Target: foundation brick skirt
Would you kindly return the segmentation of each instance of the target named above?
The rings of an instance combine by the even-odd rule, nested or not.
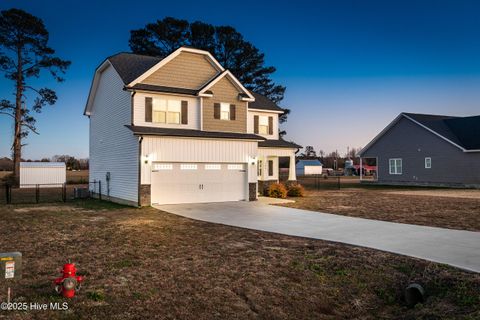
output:
[[[249,183],[249,201],[256,201],[257,199],[257,183]]]

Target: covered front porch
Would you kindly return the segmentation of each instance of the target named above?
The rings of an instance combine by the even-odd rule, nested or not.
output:
[[[258,150],[257,166],[258,192],[263,195],[270,185],[270,184],[279,182],[280,178],[280,171],[279,162],[280,158],[287,157],[289,162],[288,177],[287,181],[295,181],[297,180],[296,176],[295,157],[298,148],[281,148],[259,147]]]

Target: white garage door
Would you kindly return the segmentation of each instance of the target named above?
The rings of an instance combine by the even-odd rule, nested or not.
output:
[[[237,201],[246,199],[247,185],[247,176],[245,168],[245,164],[193,163],[153,163],[151,179],[151,196],[153,204],[197,203],[202,202],[210,202]]]

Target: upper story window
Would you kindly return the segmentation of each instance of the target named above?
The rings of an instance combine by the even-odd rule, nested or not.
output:
[[[181,124],[181,101],[177,100],[171,100],[153,98],[152,121],[155,123]]]
[[[398,158],[393,158],[395,159],[389,159],[389,174],[394,175],[401,175],[402,173],[402,159]]]
[[[221,103],[220,106],[220,119],[223,120],[230,120],[230,104],[228,103]]]
[[[426,157],[425,160],[425,167],[426,169],[430,169],[432,165],[432,159],[430,157]]]
[[[259,119],[259,133],[265,135],[269,134],[270,130],[269,129],[269,121],[268,116],[260,116]]]

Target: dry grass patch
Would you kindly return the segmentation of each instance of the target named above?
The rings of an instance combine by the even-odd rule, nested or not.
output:
[[[480,231],[480,198],[473,197],[480,191],[460,190],[393,190],[389,188],[383,189],[377,188],[367,189],[350,189],[315,191],[308,191],[304,198],[295,198],[295,203],[283,204],[285,206],[315,211],[339,214],[349,216],[420,225],[475,231]],[[469,198],[463,196],[470,193]],[[458,197],[452,197],[455,193]]]
[[[471,319],[480,316],[479,305],[480,276],[442,265],[369,249],[316,240],[267,233],[190,220],[153,209],[134,209],[96,201],[86,201],[73,206],[59,205],[57,210],[13,211],[22,207],[12,206],[0,206],[1,231],[0,246],[3,251],[22,251],[24,259],[24,278],[13,285],[15,301],[41,302],[62,301],[53,291],[52,281],[58,274],[58,268],[68,259],[76,262],[80,273],[87,277],[82,291],[71,301],[67,312],[18,312],[7,316],[22,319],[56,319],[60,318],[113,319],[163,318],[168,319],[371,319],[385,318],[418,319]],[[413,309],[406,308],[402,300],[402,289],[412,281],[422,282],[430,295],[425,303]],[[0,282],[0,300],[4,300],[5,285]]]

